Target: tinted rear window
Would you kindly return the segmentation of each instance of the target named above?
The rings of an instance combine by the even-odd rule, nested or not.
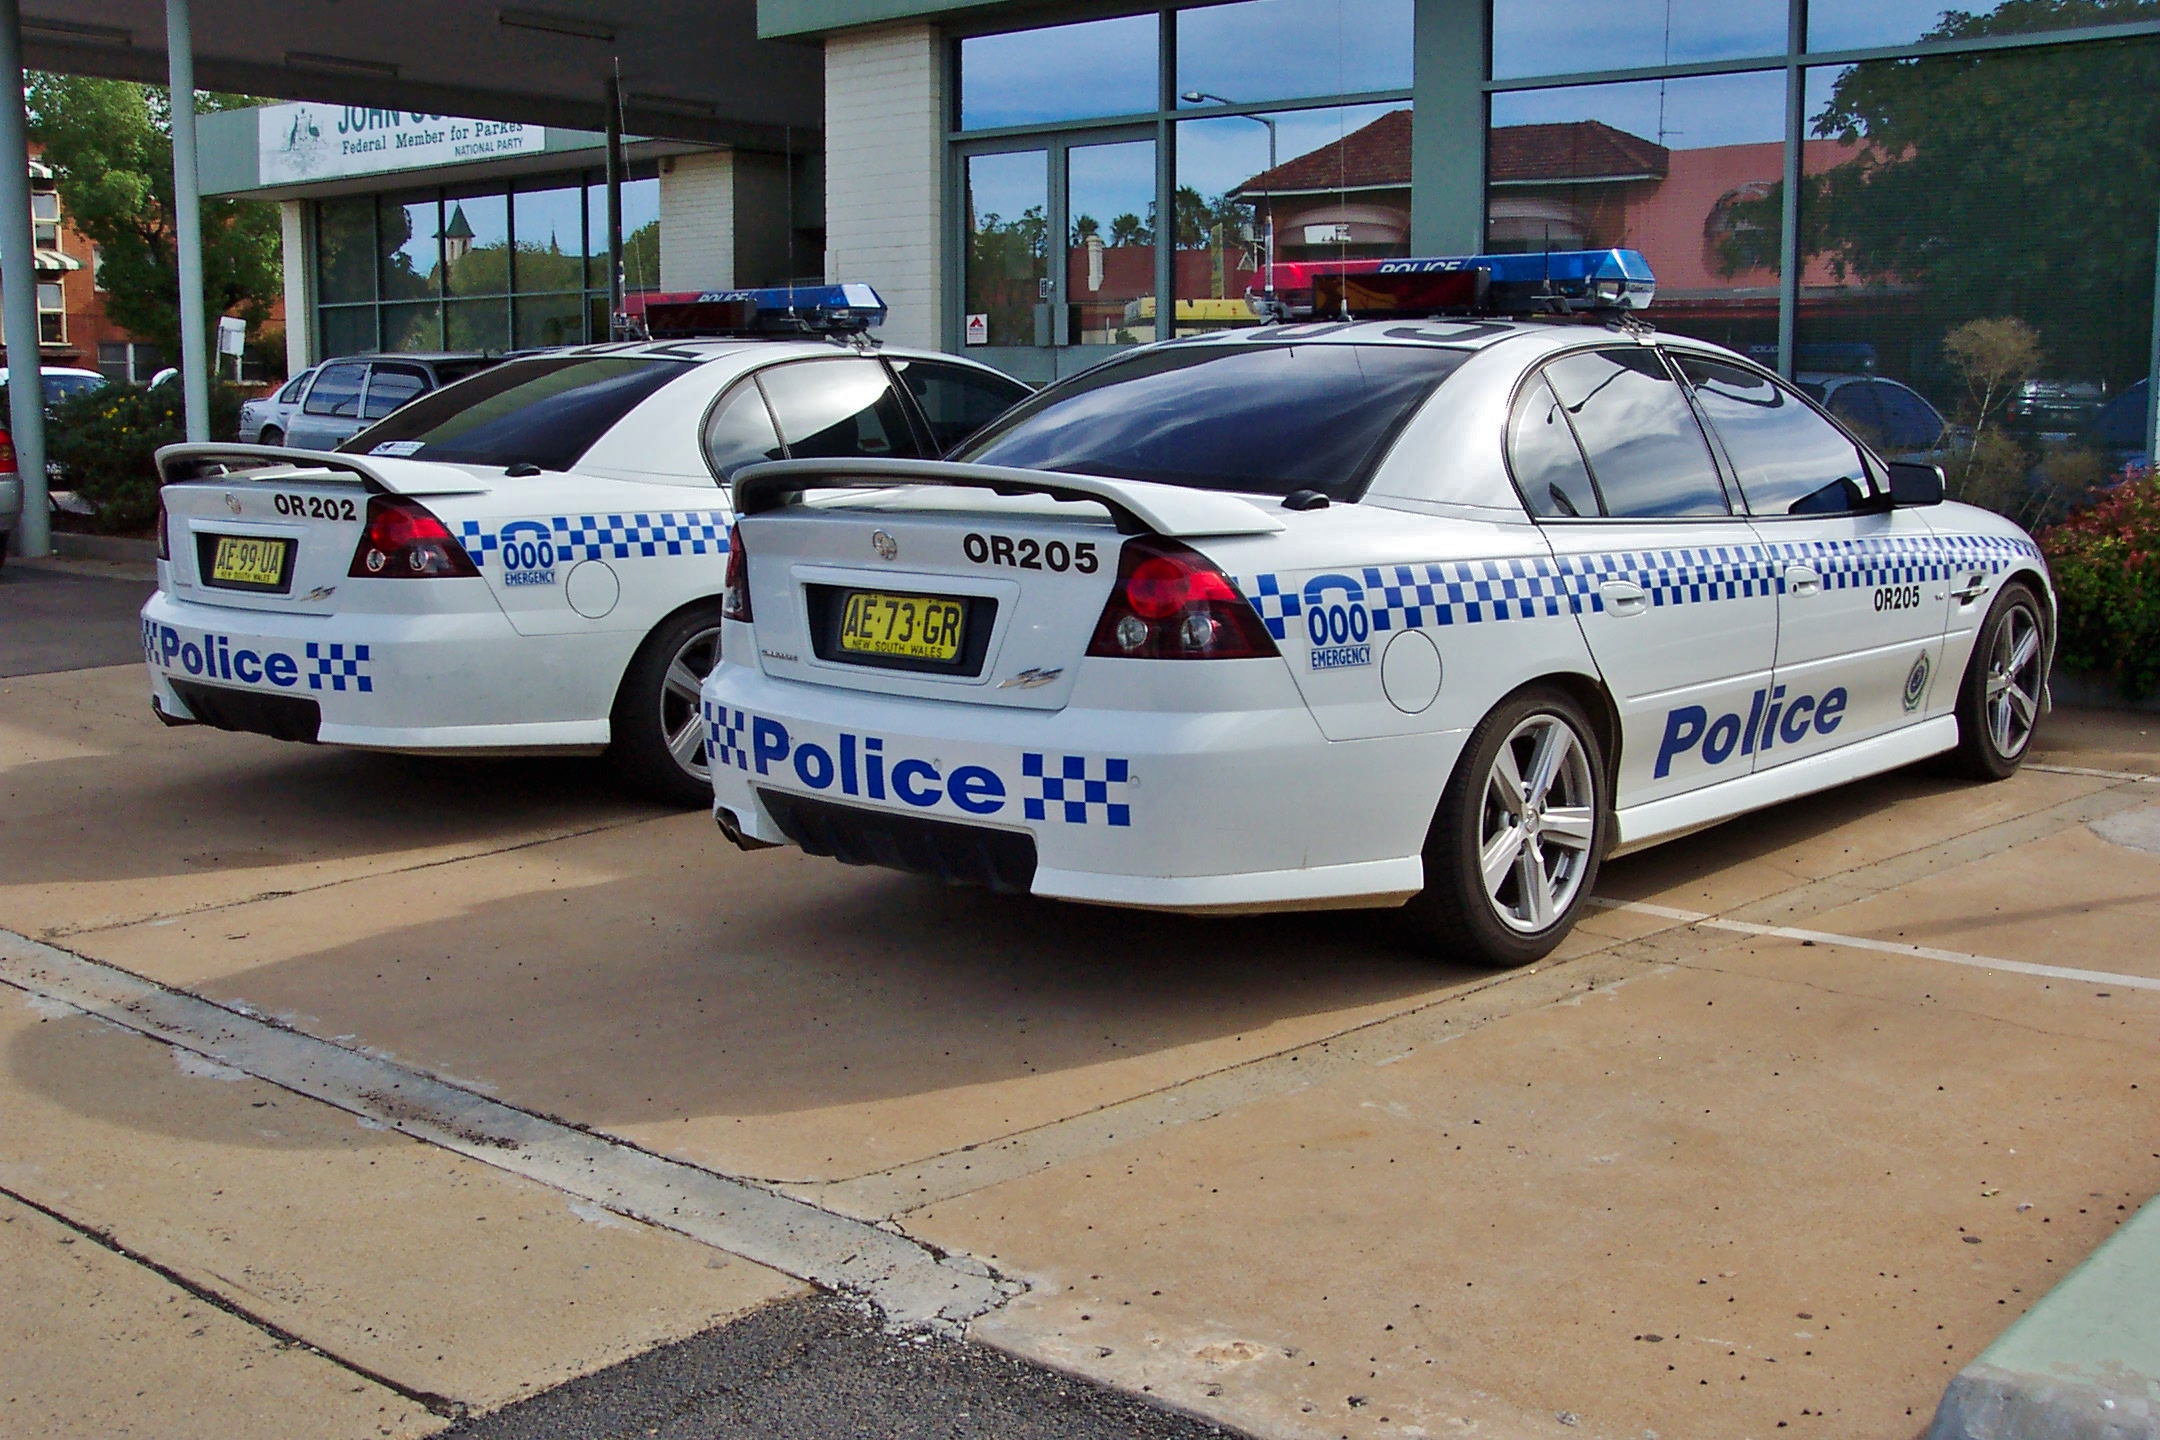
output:
[[[508,467],[529,462],[551,471],[569,469],[601,436],[644,399],[692,368],[688,362],[627,356],[563,356],[509,362],[424,397],[341,444],[339,450]]]
[[[1163,349],[1112,362],[1041,392],[954,455],[957,460],[1274,495],[1308,488],[1344,501],[1360,496],[1387,444],[1420,402],[1468,358],[1466,352],[1419,346],[1252,343]]]

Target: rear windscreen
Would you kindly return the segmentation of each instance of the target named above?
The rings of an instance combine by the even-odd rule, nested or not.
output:
[[[601,436],[644,399],[693,368],[689,362],[643,357],[589,355],[544,357],[509,362],[427,395],[339,445],[341,451],[509,467],[525,463],[557,471],[570,468]]]
[[[1420,403],[1467,359],[1469,353],[1426,346],[1264,343],[1157,349],[1114,361],[1050,388],[1020,406],[950,458],[963,461],[1274,495],[1307,488],[1344,502],[1359,497],[1389,442]]]

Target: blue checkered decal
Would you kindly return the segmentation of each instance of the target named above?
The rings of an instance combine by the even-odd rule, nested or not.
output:
[[[1129,775],[1129,760],[1111,757],[1100,762],[1100,775],[1091,776],[1089,762],[1085,756],[1061,755],[1053,763],[1041,753],[1023,753],[1023,776],[1035,782],[1038,794],[1024,797],[1023,812],[1027,820],[1057,819],[1070,824],[1086,824],[1094,813],[1111,827],[1127,827],[1131,824],[1129,803],[1111,799],[1111,786],[1117,786],[1121,796]]]
[[[1978,572],[1999,574],[2021,560],[2038,558],[2038,547],[2024,538],[1985,536],[1911,536],[1405,564],[1362,568],[1356,577],[1329,571],[1302,580],[1266,572],[1242,587],[1273,638],[1287,639],[1290,622],[1332,602],[1365,607],[1373,632],[1567,616],[1603,609],[1599,585],[1625,579],[1645,588],[1654,607],[1696,604],[1782,593],[1784,568],[1797,562],[1816,569],[1829,589],[1866,588],[1946,579]]]
[[[748,770],[749,754],[743,743],[743,731],[748,727],[749,718],[743,710],[707,705],[708,740],[707,749],[711,765],[718,767],[733,766],[740,770]]]
[[[309,689],[319,691],[326,689],[343,693],[349,689],[372,694],[372,679],[364,670],[370,659],[370,647],[365,644],[355,644],[307,642],[305,655],[313,668],[306,676]]]
[[[558,515],[544,520],[560,559],[567,560],[726,554],[729,512],[721,511]],[[492,530],[478,521],[466,520],[460,523],[460,541],[479,569],[487,569],[487,557],[502,546],[501,531],[514,521]]]

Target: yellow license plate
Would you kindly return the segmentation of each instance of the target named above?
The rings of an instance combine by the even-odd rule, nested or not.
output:
[[[945,597],[850,591],[846,596],[839,637],[842,650],[862,654],[950,663],[959,657],[965,618],[965,603]]]
[[[285,571],[291,543],[286,539],[236,536],[218,537],[214,551],[211,579],[213,583],[259,589],[283,589],[286,583]]]

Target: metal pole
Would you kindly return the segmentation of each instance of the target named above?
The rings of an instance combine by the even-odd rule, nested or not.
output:
[[[2156,247],[2156,259],[2154,297],[2154,318],[2147,381],[2148,393],[2145,426],[2147,467],[2160,471],[2160,247]]]
[[[186,437],[191,443],[209,440],[208,344],[203,281],[199,180],[196,160],[195,89],[189,0],[165,0],[174,176],[174,201],[180,312],[181,371],[184,395]]]
[[[37,288],[28,178],[28,159],[21,48],[19,0],[0,0],[0,86],[6,87],[6,97],[0,97],[0,258],[0,286],[4,292],[4,334],[9,365],[10,425],[19,477],[22,511],[16,538],[17,551],[28,558],[50,554],[50,520],[45,463],[44,422],[36,300]]]
[[[624,307],[622,204],[623,167],[620,80],[610,76],[605,87],[606,114],[605,127],[605,179],[608,257],[608,301],[611,339],[622,338]]]
[[[1781,214],[1779,236],[1779,295],[1776,370],[1789,381],[1796,371],[1797,323],[1805,261],[1800,242],[1802,189],[1804,184],[1804,129],[1806,120],[1805,71],[1796,61],[1787,66]],[[1796,57],[1805,49],[1808,0],[1789,0],[1787,55]]]

